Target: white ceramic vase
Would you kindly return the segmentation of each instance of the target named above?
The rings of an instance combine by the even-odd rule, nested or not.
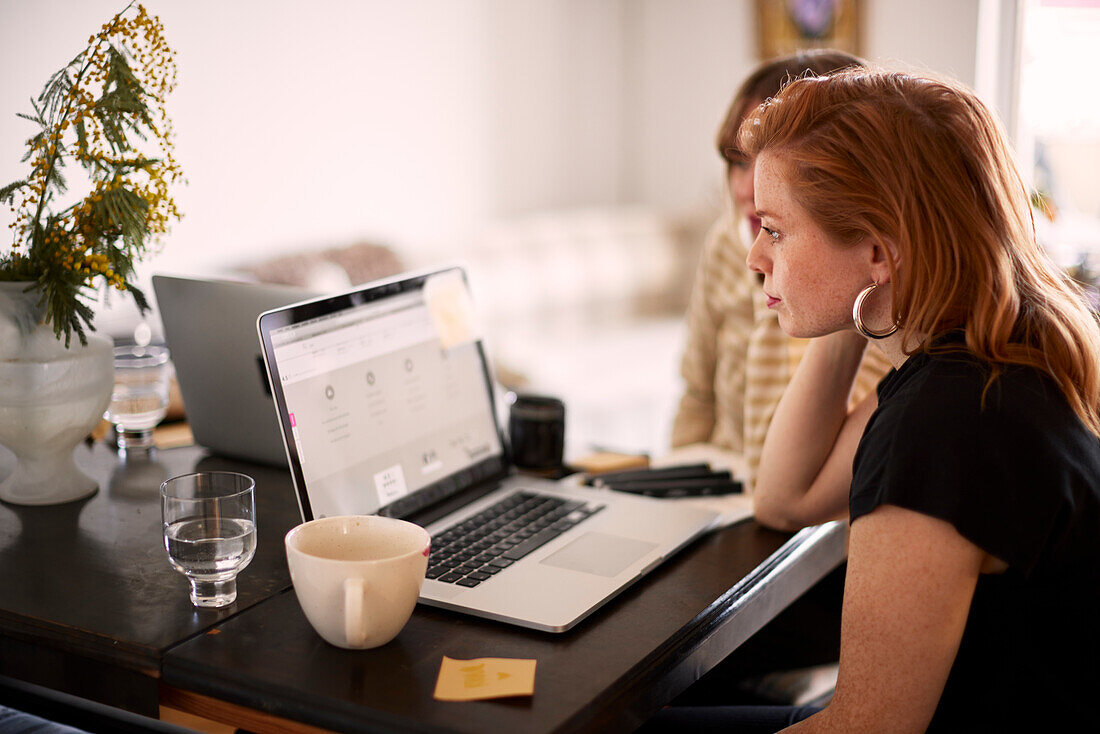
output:
[[[74,333],[69,349],[55,336],[52,325],[42,324],[44,309],[35,306],[40,294],[35,290],[24,292],[30,282],[0,282],[0,443],[15,455],[15,463],[7,477],[0,475],[0,500],[21,505],[57,504],[77,500],[97,491],[97,482],[79,471],[73,459],[74,448],[96,427],[111,399],[113,383],[112,341],[91,333],[85,346]]]

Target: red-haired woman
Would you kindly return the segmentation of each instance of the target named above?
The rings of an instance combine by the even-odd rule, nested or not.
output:
[[[1036,242],[1027,195],[998,122],[973,93],[953,82],[882,71],[858,70],[797,80],[751,115],[740,129],[741,150],[755,159],[755,205],[763,227],[748,255],[749,266],[764,276],[763,289],[785,332],[815,338],[784,395],[769,430],[756,486],[760,518],[784,528],[810,524],[848,511],[851,523],[837,687],[829,706],[792,727],[791,731],[1064,731],[1095,728],[1095,697],[1100,685],[1100,328],[1078,290],[1048,259]],[[873,396],[850,413],[843,399],[869,340],[895,365]],[[722,726],[744,720],[735,708],[663,712],[653,724]],[[849,493],[836,492],[836,475],[852,471]],[[793,723],[812,712],[784,712],[780,724]]]
[[[841,69],[865,66],[864,60],[839,50],[815,49],[772,59],[757,66],[739,85],[716,136],[716,148],[726,166],[727,206],[724,214],[708,232],[694,282],[686,318],[687,336],[680,369],[685,384],[672,429],[671,442],[674,447],[703,442],[737,453],[744,459],[741,478],[751,490],[771,416],[808,342],[787,336],[778,325],[775,313],[766,308],[758,275],[746,267],[747,250],[760,229],[753,198],[753,164],[741,151],[737,138],[740,123],[763,101],[777,94],[786,82],[803,74],[824,75]],[[868,352],[850,391],[853,404],[872,390],[890,366],[880,354]]]

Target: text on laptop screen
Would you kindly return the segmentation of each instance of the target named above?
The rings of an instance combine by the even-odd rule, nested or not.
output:
[[[271,331],[271,341],[293,437],[315,517],[342,514],[371,514],[420,489],[502,452],[480,346],[475,340],[444,350],[421,290],[355,306]]]

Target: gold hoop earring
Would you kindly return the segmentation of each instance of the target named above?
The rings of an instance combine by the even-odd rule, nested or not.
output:
[[[895,333],[899,327],[899,323],[895,322],[892,327],[882,331],[876,331],[872,330],[866,326],[861,312],[864,302],[871,292],[880,285],[877,283],[872,283],[859,293],[854,303],[853,310],[853,321],[858,332],[867,338],[876,340],[885,338]]]

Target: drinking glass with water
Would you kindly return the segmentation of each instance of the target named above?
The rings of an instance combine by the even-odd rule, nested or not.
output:
[[[237,597],[236,576],[252,560],[256,546],[254,480],[247,475],[231,472],[201,472],[167,479],[161,486],[164,543],[172,566],[189,578],[191,603],[199,607],[221,607],[233,603]]]
[[[152,345],[115,347],[114,352],[115,384],[111,401],[104,415],[115,426],[119,450],[147,452],[153,443],[153,429],[165,417],[169,404],[169,392],[170,374],[168,363],[169,354],[167,348]]]

